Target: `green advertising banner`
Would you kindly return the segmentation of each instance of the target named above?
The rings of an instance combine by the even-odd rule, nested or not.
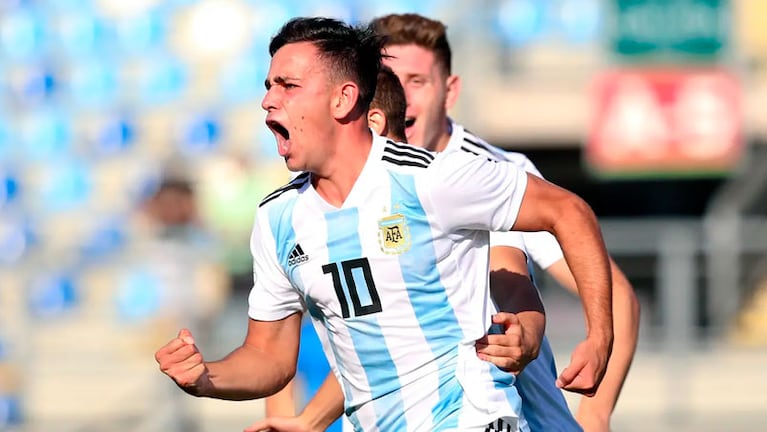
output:
[[[624,63],[651,63],[655,64],[713,63],[720,62],[724,56],[729,43],[731,28],[731,5],[729,0],[612,0],[612,13],[610,22],[610,47],[617,61]]]

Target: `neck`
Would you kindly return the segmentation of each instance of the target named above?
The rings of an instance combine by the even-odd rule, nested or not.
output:
[[[341,207],[346,200],[364,167],[372,147],[372,135],[366,123],[360,122],[354,122],[339,128],[331,138],[333,144],[329,146],[332,150],[327,159],[326,169],[313,173],[313,184],[318,194],[328,203],[336,207]]]
[[[434,146],[431,150],[435,152],[442,152],[446,149],[448,144],[451,137],[452,129],[452,125],[450,119],[446,118],[441,132]]]

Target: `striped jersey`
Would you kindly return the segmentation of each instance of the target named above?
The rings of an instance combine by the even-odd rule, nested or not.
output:
[[[544,337],[537,358],[527,365],[521,374],[517,376],[516,385],[522,400],[522,409],[524,417],[532,432],[569,432],[582,430],[573,416],[560,389],[556,385],[557,372],[553,353],[547,338]],[[492,246],[511,246],[525,250],[529,258],[544,269],[563,257],[561,249],[555,237],[547,232],[492,232],[490,241]],[[531,161],[524,155],[520,153],[504,151],[487,143],[480,138],[472,134],[456,123],[452,123],[452,133],[445,152],[458,152],[469,153],[495,160],[512,162],[527,172],[542,177],[540,173]],[[522,238],[524,247],[520,248],[519,234]]]
[[[254,264],[254,285],[249,296],[249,317],[259,320],[278,320],[296,312],[308,311],[320,333],[326,353],[345,394],[345,412],[356,431],[420,431],[485,430],[488,423],[499,419],[527,431],[513,375],[477,358],[475,341],[487,333],[495,309],[488,292],[489,231],[509,231],[516,219],[527,182],[527,174],[512,163],[490,161],[464,152],[437,154],[375,136],[368,159],[344,204],[339,208],[330,205],[314,190],[309,173],[304,173],[265,198],[259,206],[251,241]]]

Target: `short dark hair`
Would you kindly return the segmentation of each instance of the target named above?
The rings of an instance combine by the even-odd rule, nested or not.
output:
[[[279,49],[288,44],[303,42],[309,42],[316,46],[333,76],[339,79],[348,79],[353,81],[359,86],[359,99],[356,107],[365,113],[375,94],[377,76],[381,66],[383,38],[370,29],[363,27],[352,26],[335,19],[320,17],[300,17],[292,19],[286,23],[272,39],[269,46],[270,55],[273,56]]]
[[[397,75],[388,67],[382,66],[378,74],[377,85],[374,98],[370,105],[370,108],[377,108],[383,111],[386,118],[387,127],[389,130],[389,134],[401,141],[406,141],[405,129],[407,104],[405,92]]]
[[[447,28],[442,22],[430,19],[417,14],[409,13],[405,14],[391,14],[373,19],[369,25],[372,30],[385,38],[385,46],[414,44],[434,53],[436,60],[442,67],[447,76],[451,74],[451,67],[452,55],[446,32]]]

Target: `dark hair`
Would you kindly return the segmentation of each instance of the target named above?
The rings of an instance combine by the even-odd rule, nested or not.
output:
[[[353,81],[359,86],[359,99],[356,106],[363,112],[367,110],[375,92],[377,75],[381,65],[381,53],[383,46],[383,38],[367,28],[352,26],[335,19],[319,17],[300,17],[289,20],[271,40],[269,47],[270,56],[274,56],[279,49],[288,44],[303,42],[310,42],[317,47],[332,76],[338,79],[348,79]]]
[[[376,90],[373,100],[370,105],[370,108],[377,108],[383,111],[389,131],[389,135],[391,135],[400,141],[406,141],[405,126],[407,104],[405,92],[399,79],[395,73],[388,67],[382,66],[378,74]]]
[[[391,14],[373,19],[369,25],[372,30],[385,38],[385,45],[403,45],[414,44],[434,53],[436,60],[442,67],[447,76],[451,73],[451,63],[452,59],[451,50],[447,37],[445,25],[439,21],[433,20],[417,14],[411,13],[407,14]]]

